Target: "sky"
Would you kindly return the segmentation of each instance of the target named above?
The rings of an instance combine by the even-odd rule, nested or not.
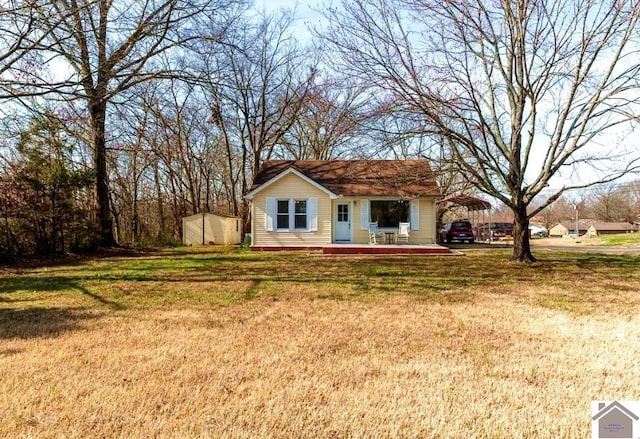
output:
[[[324,21],[324,17],[316,11],[322,9],[324,6],[331,5],[335,6],[340,4],[340,0],[254,0],[254,8],[257,10],[263,10],[267,12],[273,12],[283,8],[296,8],[297,23],[293,27],[293,32],[297,39],[302,42],[311,37],[307,27],[320,24]],[[557,174],[550,182],[547,192],[552,192],[564,186],[579,183],[583,183],[597,179],[592,170],[581,165],[581,172],[573,173],[566,172]],[[542,162],[533,164],[533,175],[537,175]],[[609,141],[599,139],[610,145],[615,145],[618,140],[612,137]],[[531,158],[532,162],[538,161],[535,153]],[[629,178],[637,178],[637,176],[632,176]]]
[[[276,10],[282,8],[289,8],[294,7],[298,4],[298,10],[300,14],[305,14],[310,12],[311,8],[318,9],[321,5],[321,0],[255,0],[255,8],[257,9]]]
[[[298,20],[294,28],[297,37],[300,41],[304,41],[306,36],[310,37],[307,28],[307,23],[312,25],[323,21],[323,16],[315,11],[322,9],[323,4],[328,3],[326,0],[255,0],[254,5],[254,9],[259,10],[263,10],[267,12],[273,12],[283,8],[296,8],[296,16]]]

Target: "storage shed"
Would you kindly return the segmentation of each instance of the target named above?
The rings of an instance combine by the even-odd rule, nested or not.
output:
[[[211,213],[200,213],[182,218],[183,226],[183,245],[236,245],[242,243],[242,221],[240,217],[219,215]]]

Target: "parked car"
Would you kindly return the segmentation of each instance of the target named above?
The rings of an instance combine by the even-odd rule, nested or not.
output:
[[[507,238],[513,238],[513,223],[507,222],[497,222],[491,224],[491,234],[490,238],[492,241],[499,240]]]
[[[457,241],[473,243],[475,239],[473,229],[471,223],[468,221],[453,221],[451,222],[447,222],[441,230],[440,235],[441,240],[449,243]]]
[[[530,225],[529,228],[530,232],[530,236],[533,238],[543,238],[548,236],[548,230],[545,228],[534,225]]]

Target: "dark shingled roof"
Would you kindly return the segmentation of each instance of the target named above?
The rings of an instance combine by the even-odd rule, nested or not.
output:
[[[347,196],[398,196],[408,198],[422,196],[440,196],[441,194],[427,160],[303,160],[299,161],[291,160],[269,160],[263,162],[251,188],[253,190],[266,183],[288,169],[292,168],[324,187],[336,195]]]

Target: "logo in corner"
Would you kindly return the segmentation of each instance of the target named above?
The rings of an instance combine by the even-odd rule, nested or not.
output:
[[[633,431],[640,432],[640,417],[635,413],[640,413],[640,401],[594,401],[592,404],[592,439],[619,438],[631,439],[635,438]]]

